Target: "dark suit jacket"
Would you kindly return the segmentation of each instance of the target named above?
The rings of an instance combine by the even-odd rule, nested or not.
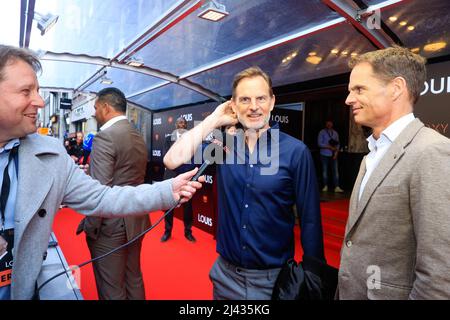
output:
[[[144,141],[141,135],[130,124],[127,120],[120,120],[105,130],[98,133],[94,138],[91,156],[90,169],[90,175],[95,179],[108,186],[136,186],[144,183],[147,161],[148,152]],[[121,218],[108,219],[92,217],[87,217],[81,223],[79,229],[83,229],[89,237],[96,239],[100,231],[107,235],[111,235],[118,223],[121,223]],[[148,214],[136,217],[128,217],[124,218],[127,236],[127,239],[130,240],[150,226],[150,222]]]

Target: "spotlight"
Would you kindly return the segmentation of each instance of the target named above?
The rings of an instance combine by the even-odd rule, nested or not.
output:
[[[34,12],[34,14],[38,16],[33,18],[37,21],[37,26],[38,28],[41,32],[41,36],[43,36],[49,29],[55,25],[58,20],[59,16],[58,15],[54,15],[50,13],[46,14],[45,16],[38,13],[39,12]]]
[[[438,51],[445,48],[447,44],[446,42],[440,41],[442,42],[431,43],[424,46],[424,50],[428,52],[431,52]]]
[[[135,67],[140,67],[144,65],[144,62],[142,58],[132,57],[126,61],[126,64]]]
[[[216,22],[220,20],[229,15],[229,14],[226,10],[225,5],[220,4],[213,0],[211,0],[202,6],[201,9],[202,10],[198,15],[200,18]]]
[[[331,53],[337,55],[339,52],[339,50],[337,49],[333,49],[332,48]]]
[[[106,76],[103,76],[100,80],[101,83],[107,85],[111,85],[113,82],[113,80],[112,80],[105,75]]]
[[[322,58],[318,56],[314,56],[316,55],[312,56],[308,56],[306,59],[306,61],[314,65],[315,65],[319,64],[322,60]]]

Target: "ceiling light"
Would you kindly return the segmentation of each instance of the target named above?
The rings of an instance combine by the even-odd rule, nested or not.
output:
[[[424,50],[427,51],[437,51],[442,49],[445,48],[447,43],[445,42],[438,42],[434,43],[431,43],[424,46]]]
[[[297,52],[293,52],[291,55],[292,58],[296,57],[298,53]]]
[[[317,54],[317,53],[313,51],[314,52],[311,52],[307,55],[312,56],[316,56]]]
[[[356,52],[352,52],[351,55],[353,57],[355,57],[359,54]]]
[[[348,55],[348,51],[346,50],[345,50],[341,52],[342,57],[343,56],[347,56]]]
[[[144,62],[142,58],[130,57],[126,62],[126,64],[135,67],[140,67],[144,65]]]
[[[398,24],[401,26],[405,26],[407,23],[407,21],[402,21]]]
[[[216,22],[220,20],[229,15],[229,14],[226,10],[225,5],[220,4],[213,0],[211,0],[206,3],[200,8],[202,10],[198,15],[200,18]]]
[[[105,75],[105,76],[102,77],[100,81],[103,84],[110,85],[114,82],[112,80]]]
[[[408,25],[407,30],[412,31],[416,28],[413,26],[409,26]]]
[[[313,55],[315,56],[308,56],[306,59],[306,61],[312,64],[316,65],[320,63],[322,59],[323,58]]]
[[[414,53],[417,53],[421,50],[418,48],[413,48],[409,50]]]
[[[399,19],[395,16],[391,16],[390,18],[389,16],[389,20],[392,22],[398,21],[396,20]]]
[[[339,52],[339,50],[337,49],[332,49],[331,52],[333,54],[338,54]]]
[[[58,20],[59,16],[58,15],[54,15],[50,13],[44,16],[35,11],[34,13],[36,17],[33,18],[37,21],[37,26],[38,28],[41,32],[41,36],[43,36],[49,29],[55,25]]]

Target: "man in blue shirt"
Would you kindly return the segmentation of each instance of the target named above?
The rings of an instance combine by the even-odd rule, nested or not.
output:
[[[328,191],[328,169],[330,166],[332,175],[334,187],[334,192],[342,193],[343,191],[339,186],[338,162],[339,142],[339,136],[337,132],[333,128],[333,122],[329,119],[326,123],[325,128],[320,131],[318,137],[318,143],[320,150],[320,155],[322,167],[322,172],[323,182],[324,186],[322,190],[324,192]]]
[[[217,128],[236,125],[242,127],[232,136],[226,135],[226,147],[218,148],[212,144],[205,148],[202,159],[215,150],[215,160],[217,164],[219,206],[217,240],[217,251],[220,255],[210,272],[213,288],[213,299],[270,299],[275,281],[282,266],[287,260],[294,257],[294,232],[295,218],[292,206],[297,205],[301,228],[301,242],[305,255],[312,256],[324,260],[322,230],[320,213],[319,194],[313,162],[308,148],[301,142],[279,131],[278,126],[270,126],[269,120],[275,101],[269,76],[256,66],[241,72],[234,77],[232,99],[220,105],[201,123],[186,133],[173,145],[164,158],[165,167],[174,169],[188,162],[194,155],[194,161],[199,160],[195,153],[207,136]]]

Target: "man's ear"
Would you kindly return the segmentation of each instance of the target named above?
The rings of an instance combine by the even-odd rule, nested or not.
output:
[[[233,96],[230,100],[230,105],[234,113],[238,113],[236,111],[236,106],[234,97]]]
[[[395,77],[391,82],[391,91],[392,89],[391,95],[393,99],[394,100],[398,100],[401,96],[406,95],[407,95],[408,91],[406,81],[403,77]]]
[[[105,102],[104,104],[105,114],[107,114],[107,115],[111,113],[113,110],[113,109],[109,104]]]
[[[274,94],[271,98],[271,102],[270,111],[272,111],[274,107],[276,99],[275,100],[275,96]]]

